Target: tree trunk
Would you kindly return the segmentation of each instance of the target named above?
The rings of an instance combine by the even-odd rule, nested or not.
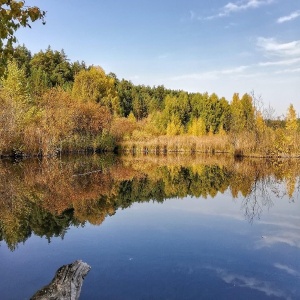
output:
[[[40,290],[34,294],[31,300],[47,300],[51,299],[64,300],[78,300],[80,295],[83,280],[91,268],[89,265],[79,260],[78,260],[68,265],[64,265],[57,270],[55,275],[51,283]]]

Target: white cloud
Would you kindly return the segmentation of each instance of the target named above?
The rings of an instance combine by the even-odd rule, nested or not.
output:
[[[218,80],[218,79],[230,76],[235,79],[242,78],[257,78],[263,76],[269,76],[270,72],[268,68],[272,68],[272,74],[287,74],[298,73],[300,70],[300,57],[293,58],[295,57],[289,58],[281,57],[279,60],[260,62],[248,65],[243,65],[232,68],[216,70],[207,71],[205,72],[193,73],[176,76],[169,78],[171,81],[194,80],[200,81],[207,80]],[[278,47],[264,46],[268,51],[276,54],[281,52],[282,54],[287,53],[287,56],[291,54],[297,53],[297,50],[300,54],[300,48],[298,51],[297,47],[288,49],[288,47],[284,48],[279,46]]]
[[[293,65],[299,62],[300,62],[300,58],[296,58],[292,59],[283,60],[275,61],[261,62],[257,65],[262,67],[267,66],[286,66]]]
[[[260,220],[259,222],[260,224],[269,225],[274,225],[281,228],[294,229],[299,229],[299,228],[298,224],[295,224],[295,222],[281,221],[264,221]],[[286,218],[288,218],[287,216]]]
[[[286,22],[291,21],[299,17],[300,17],[300,10],[294,12],[293,11],[290,15],[281,17],[277,19],[277,23],[282,23]]]
[[[242,66],[236,67],[236,68],[221,70],[220,73],[223,74],[234,74],[243,72],[244,70],[248,68],[249,67],[244,65]]]
[[[274,0],[244,0],[240,1],[232,2],[227,3],[224,7],[222,7],[219,13],[214,15],[202,18],[199,19],[210,20],[217,18],[224,17],[229,15],[232,13],[236,13],[241,11],[245,11],[249,9],[255,9],[260,7],[261,6],[270,4],[274,2]]]
[[[270,247],[276,244],[285,244],[292,247],[300,248],[300,234],[295,232],[282,232],[274,233],[273,235],[269,235],[263,236],[257,244],[257,248],[259,249],[265,247]]]
[[[171,79],[177,81],[175,80],[194,79],[198,80],[201,79],[216,79],[220,77],[222,75],[228,75],[237,74],[241,73],[248,68],[250,67],[242,65],[234,68],[218,70],[211,71],[199,73],[188,74],[171,78]]]
[[[285,43],[280,43],[273,38],[269,38],[259,37],[257,40],[257,46],[268,56],[272,56],[291,57],[299,55],[300,55],[300,40],[296,40],[291,42]]]
[[[225,14],[229,14],[232,12],[236,12],[249,9],[252,8],[257,8],[263,5],[269,4],[273,2],[273,0],[249,0],[247,1],[241,1],[234,3],[230,2],[224,6],[223,10]]]
[[[231,273],[225,270],[221,269],[215,269],[215,270],[221,279],[228,284],[230,284],[238,287],[251,289],[254,290],[261,292],[270,297],[277,297],[289,299],[288,295],[287,295],[282,291],[275,287],[272,283],[264,281],[251,277],[249,277],[238,274]]]
[[[299,68],[287,69],[280,70],[275,72],[275,74],[284,74],[299,73],[300,71],[300,66]]]
[[[300,273],[297,271],[286,265],[281,264],[279,263],[275,263],[274,266],[275,267],[278,269],[282,270],[286,272],[291,275],[296,276],[300,276]]]

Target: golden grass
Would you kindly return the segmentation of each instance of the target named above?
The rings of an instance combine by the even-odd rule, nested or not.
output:
[[[124,141],[120,143],[121,150],[124,152],[141,153],[153,153],[158,154],[173,153],[171,152],[178,153],[227,153],[231,151],[231,146],[228,137],[225,135],[204,136],[200,137],[184,135],[178,136],[162,136],[151,138],[147,140],[130,140]]]
[[[249,132],[245,131],[236,135],[232,134],[223,135],[219,134],[200,136],[183,135],[171,136],[163,135],[156,137],[151,136],[140,138],[132,137],[118,143],[122,153],[132,153],[136,154],[140,153],[149,154],[186,153],[206,153],[210,154],[227,153],[235,157],[253,157],[299,158],[300,156],[300,133],[295,134],[292,138],[288,136],[283,132],[268,131],[262,137],[253,132]]]

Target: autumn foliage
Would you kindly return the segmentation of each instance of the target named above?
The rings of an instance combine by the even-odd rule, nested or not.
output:
[[[32,56],[29,50],[24,46],[18,46],[7,63],[5,73],[1,76],[0,85],[0,155],[21,156],[51,156],[66,152],[111,151],[117,148],[127,151],[152,153],[181,152],[207,152],[211,153],[224,152],[237,156],[287,157],[300,155],[299,121],[293,105],[289,107],[285,119],[275,120],[267,114],[260,100],[254,93],[241,96],[237,93],[233,94],[231,102],[214,94],[202,93],[191,93],[167,89],[162,86],[152,87],[132,84],[130,81],[118,79],[115,74],[108,74],[100,67],[93,66],[87,67],[83,61],[70,63],[64,51],[53,51],[50,47],[45,51],[41,51]]]

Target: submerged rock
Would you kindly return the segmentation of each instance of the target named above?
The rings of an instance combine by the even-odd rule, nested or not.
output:
[[[81,289],[85,276],[87,275],[91,268],[88,264],[80,260],[76,260],[76,261],[70,264],[62,266],[57,270],[55,275],[50,284],[44,287],[32,296],[31,300],[50,300],[48,299],[57,300],[78,300],[80,295]]]

